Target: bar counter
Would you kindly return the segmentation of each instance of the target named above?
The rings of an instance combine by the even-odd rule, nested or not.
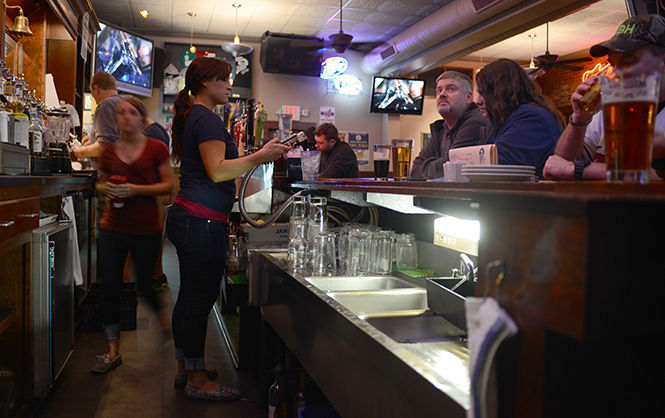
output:
[[[613,184],[599,182],[461,183],[375,181],[370,179],[326,179],[322,181],[293,183],[290,190],[315,189],[338,199],[361,206],[381,205],[399,211],[390,200],[411,203],[416,210],[403,210],[403,223],[408,226],[419,209],[431,213],[479,220],[481,229],[478,251],[479,282],[475,293],[492,295],[517,323],[520,334],[503,344],[497,355],[498,415],[503,417],[578,416],[634,416],[646,413],[657,405],[659,382],[665,369],[665,362],[652,342],[665,336],[665,305],[661,300],[665,290],[665,276],[659,264],[662,254],[662,240],[665,235],[665,182],[653,181],[647,185]],[[502,266],[505,276],[501,282],[497,281],[496,265]]]

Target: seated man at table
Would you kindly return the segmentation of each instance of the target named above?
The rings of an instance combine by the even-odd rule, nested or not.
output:
[[[579,102],[582,97],[597,81],[597,77],[593,76],[577,87],[571,98],[573,110],[568,125],[557,142],[554,153],[547,161],[543,173],[544,177],[550,179],[606,179],[603,115],[601,110],[592,116],[583,111]],[[607,56],[608,62],[615,68],[626,74],[654,71],[659,71],[661,78],[665,73],[665,19],[658,15],[645,15],[628,18],[619,28],[612,38],[591,47],[590,55],[594,57]],[[658,158],[659,134],[665,133],[665,83],[660,83],[658,111],[655,120],[656,139],[654,143],[654,160]]]
[[[319,178],[358,178],[359,174],[357,158],[355,153],[348,143],[340,140],[337,128],[332,123],[323,123],[315,130],[314,135],[316,143],[316,147],[321,153],[319,169]]]
[[[485,131],[489,125],[489,121],[483,117],[472,97],[473,88],[471,79],[464,74],[454,71],[446,71],[437,77],[436,97],[437,109],[442,118],[430,124],[431,138],[414,160],[410,175],[411,179],[431,179],[443,177],[443,164],[449,160],[449,149],[477,145],[484,135]]]

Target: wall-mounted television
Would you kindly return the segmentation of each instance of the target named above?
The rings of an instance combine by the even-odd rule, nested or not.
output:
[[[422,115],[425,87],[425,80],[377,76],[376,75],[373,79],[370,101],[370,112],[375,113],[407,114]]]
[[[112,75],[116,79],[118,90],[148,97],[152,97],[153,55],[154,44],[152,40],[146,38],[112,25],[100,22],[101,30],[97,32],[94,72],[104,71]]]

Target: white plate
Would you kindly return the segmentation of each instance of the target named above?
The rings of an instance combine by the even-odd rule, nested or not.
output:
[[[535,182],[536,180],[535,175],[527,174],[469,174],[463,173],[464,176],[468,178],[472,182]]]
[[[530,170],[535,170],[535,166],[517,165],[464,165],[461,169],[470,169],[493,170],[503,170],[507,169]]]
[[[493,171],[471,170],[463,170],[462,175],[471,174],[486,175],[484,174],[495,175],[512,174],[519,175],[535,175],[535,171],[529,171],[511,170]]]

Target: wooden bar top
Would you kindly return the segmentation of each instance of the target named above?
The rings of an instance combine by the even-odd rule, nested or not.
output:
[[[290,184],[294,188],[313,188],[321,190],[338,190],[381,193],[404,194],[427,197],[440,197],[470,199],[480,196],[489,196],[493,195],[567,199],[591,201],[606,200],[627,200],[660,201],[665,200],[665,181],[659,180],[654,180],[647,184],[608,183],[604,181],[540,181],[532,183],[528,182],[474,182],[464,183],[421,181],[395,181],[391,180],[383,181],[366,178],[356,179],[325,179],[314,182],[295,182]]]

